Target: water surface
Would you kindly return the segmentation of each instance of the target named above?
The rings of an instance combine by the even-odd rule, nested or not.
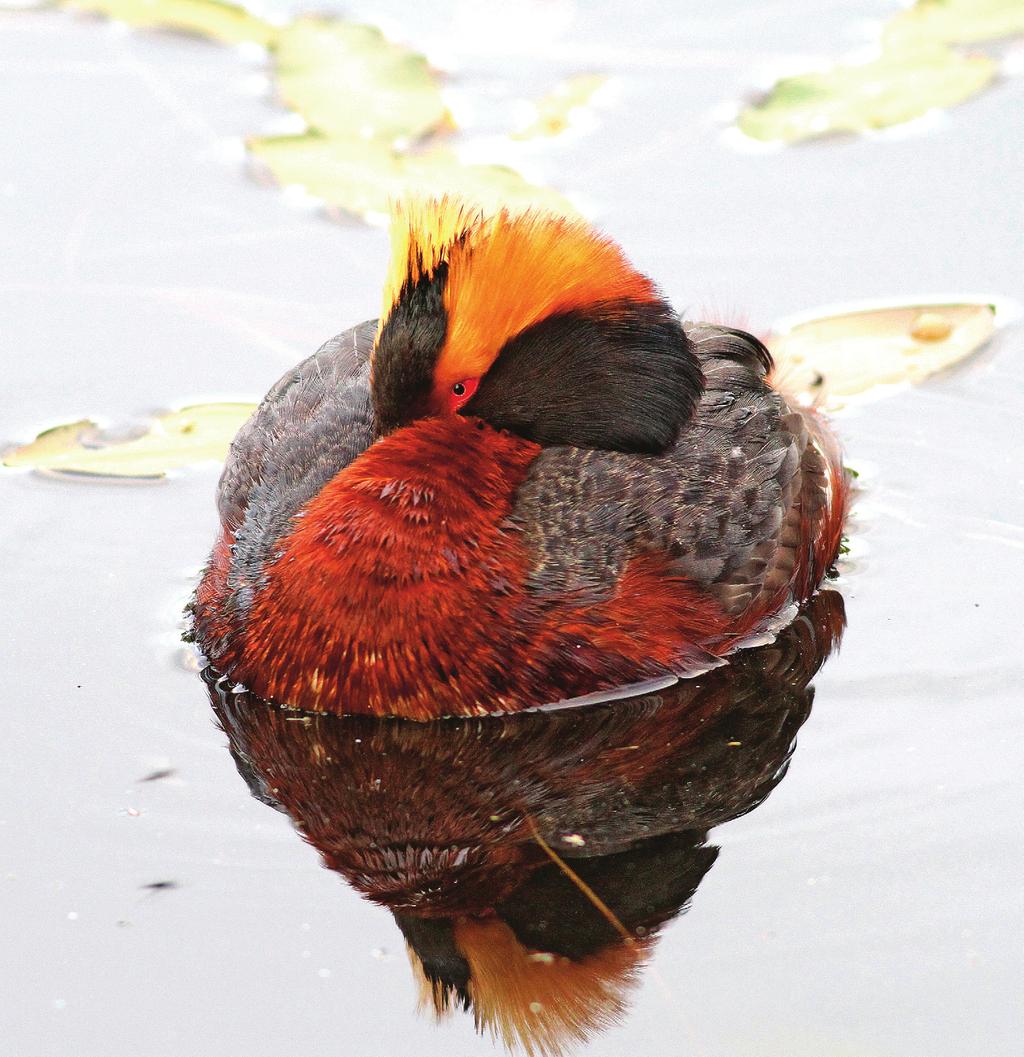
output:
[[[624,1018],[590,1043],[587,1054],[728,1057],[1010,1057],[1021,1032],[1020,587],[1024,570],[1024,481],[1021,469],[1024,336],[1011,327],[971,362],[912,391],[845,413],[838,422],[862,484],[851,561],[839,582],[850,623],[840,651],[823,668],[786,777],[757,810],[712,828],[718,859],[697,884],[689,911],[666,922]],[[215,532],[213,465],[146,487],[3,475],[6,701],[0,792],[1,1034],[4,1057],[181,1057],[193,1054],[486,1055],[496,1051],[462,1014],[437,1027],[415,1013],[416,989],[394,918],[326,870],[286,817],[248,795],[213,719],[206,690],[177,644],[177,617]],[[5,73],[0,221],[9,244],[0,259],[3,438],[27,439],[46,426],[88,415],[112,421],[204,396],[255,397],[327,336],[375,313],[387,250],[384,233],[356,224],[333,225],[248,179],[236,142],[277,113],[259,89],[260,69],[227,49],[43,11],[0,15],[0,57]],[[537,150],[540,174],[580,197],[681,308],[739,310],[752,328],[814,305],[863,298],[975,291],[1024,299],[1019,179],[1021,80],[1009,79],[916,134],[829,140],[781,152],[739,153],[722,141],[717,109],[777,64],[834,55],[859,44],[885,5],[784,3],[737,3],[716,16],[645,3],[623,23],[615,5],[545,5],[546,33],[565,45],[536,57],[510,35],[454,36],[462,5],[358,7],[460,73],[457,89],[503,101],[585,68],[613,72],[616,89],[595,130]]]

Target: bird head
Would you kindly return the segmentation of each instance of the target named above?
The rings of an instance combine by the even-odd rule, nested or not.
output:
[[[539,443],[638,452],[660,452],[672,444],[701,397],[704,376],[679,319],[652,281],[634,269],[616,244],[580,221],[541,212],[482,214],[453,200],[409,204],[396,210],[392,225],[392,257],[372,359],[371,386],[378,435],[384,435],[423,417],[466,414]]]

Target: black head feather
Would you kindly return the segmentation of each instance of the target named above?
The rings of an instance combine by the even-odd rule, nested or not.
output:
[[[613,301],[554,315],[518,334],[505,345],[462,413],[482,418],[497,428],[507,429],[539,443],[630,452],[659,453],[670,446],[692,414],[704,390],[701,369],[676,313],[665,302]]]
[[[448,271],[447,263],[441,262],[431,274],[407,280],[399,298],[382,327],[373,352],[372,393],[376,436],[382,436],[424,414],[424,405],[432,386],[434,369],[447,333],[447,318],[443,297]]]

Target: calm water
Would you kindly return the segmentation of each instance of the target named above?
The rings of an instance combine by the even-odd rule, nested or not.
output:
[[[805,690],[821,651],[815,634],[749,657],[732,672],[626,707],[406,732],[342,722],[299,723],[203,684],[178,640],[177,617],[215,532],[213,465],[149,486],[72,482],[10,472],[1,476],[6,697],[0,789],[0,1053],[5,1057],[187,1057],[198,1054],[471,1057],[499,1052],[461,1010],[439,1026],[416,1013],[417,989],[394,914],[360,897],[336,870],[378,887],[403,870],[476,870],[458,898],[499,901],[521,936],[543,928],[566,944],[616,944],[608,923],[545,855],[537,834],[625,920],[647,920],[659,938],[615,965],[643,964],[621,1016],[582,1051],[596,1056],[791,1057],[1008,1057],[1019,1052],[1022,929],[1020,588],[1024,578],[1024,333],[1009,327],[975,360],[914,390],[843,413],[838,423],[862,482],[852,557],[838,582],[849,623],[840,647]],[[334,225],[246,178],[237,139],[273,122],[259,67],[230,51],[164,35],[129,34],[53,11],[0,15],[3,106],[0,437],[25,440],[45,426],[89,415],[112,422],[205,396],[257,398],[288,365],[377,306],[387,238],[360,224]],[[681,307],[739,310],[752,328],[814,305],[860,298],[975,293],[1024,299],[1020,177],[1022,84],[1017,77],[914,133],[743,154],[721,141],[717,107],[778,66],[841,53],[862,43],[884,3],[786,3],[639,7],[623,25],[613,5],[538,4],[529,10],[543,25],[525,40],[481,27],[471,5],[349,7],[413,42],[459,75],[453,87],[480,136],[502,127],[518,98],[586,68],[616,75],[596,129],[534,148],[537,173],[576,194]],[[431,848],[476,840],[479,859],[371,862],[380,835],[416,831]],[[464,745],[478,781],[453,784],[452,745]],[[305,821],[305,844],[286,814],[249,795],[249,787]],[[379,777],[395,794],[377,811],[368,790]],[[662,737],[679,753],[629,755]]]

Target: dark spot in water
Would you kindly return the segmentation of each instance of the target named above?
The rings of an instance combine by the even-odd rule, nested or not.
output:
[[[137,780],[140,783],[150,782],[165,779],[174,775],[177,771],[172,768],[165,768],[156,770]]]
[[[155,892],[158,891],[168,891],[176,889],[180,887],[179,882],[172,880],[163,880],[140,885],[141,889]]]

